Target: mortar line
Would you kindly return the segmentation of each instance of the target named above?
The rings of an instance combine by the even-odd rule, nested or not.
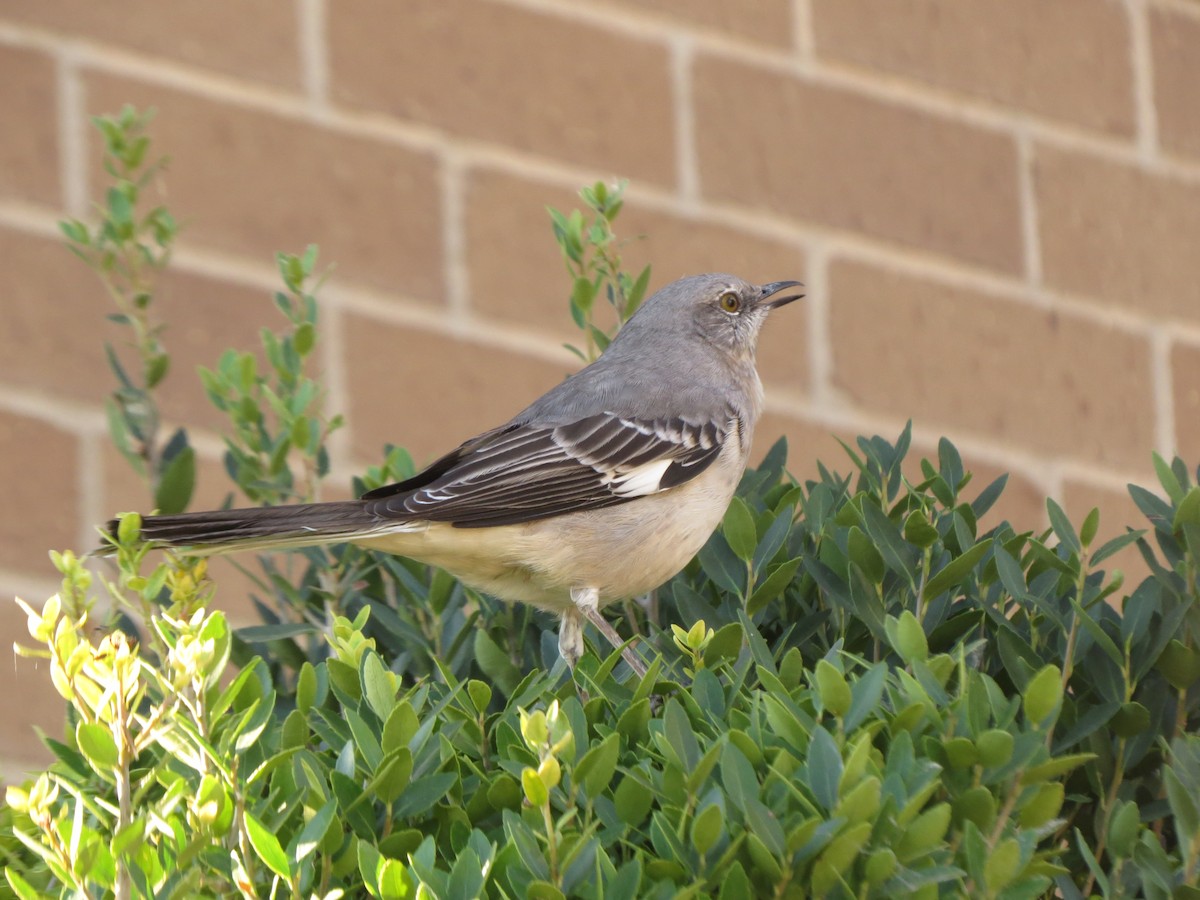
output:
[[[808,306],[809,339],[808,343],[810,392],[815,406],[828,407],[834,403],[836,393],[832,381],[834,366],[834,353],[830,321],[829,258],[826,246],[821,242],[814,242],[809,249],[805,274],[805,302]]]
[[[1171,363],[1172,340],[1168,329],[1159,327],[1151,331],[1151,377],[1155,416],[1155,441],[1158,452],[1167,459],[1171,459],[1176,453],[1178,448],[1174,407],[1174,396]]]
[[[312,111],[320,117],[328,113],[330,106],[330,68],[327,35],[327,6],[325,0],[301,0],[298,6],[298,43],[301,81]]]
[[[1130,63],[1135,105],[1136,143],[1139,160],[1147,167],[1159,161],[1160,151],[1154,89],[1154,70],[1147,5],[1145,0],[1126,0],[1126,9],[1130,27]]]
[[[689,37],[680,37],[670,42],[671,79],[673,91],[675,153],[679,201],[686,207],[693,208],[699,204],[701,196],[700,172],[695,137],[695,119],[693,81],[693,45]]]
[[[816,60],[816,42],[811,0],[793,0],[792,8],[793,18],[793,43],[799,59],[807,66],[811,66]]]
[[[468,280],[468,274],[465,199],[466,170],[461,156],[452,150],[446,150],[439,159],[438,176],[441,202],[443,269],[446,310],[451,318],[460,319],[469,315],[471,311]]]
[[[83,547],[95,546],[97,540],[94,530],[95,525],[106,520],[109,515],[102,510],[104,497],[103,447],[97,439],[97,433],[90,430],[78,435],[76,478],[79,495],[77,512],[78,546]]]
[[[1040,235],[1035,177],[1035,152],[1032,140],[1023,128],[1017,135],[1017,183],[1019,199],[1021,235],[1026,278],[1030,287],[1035,290],[1040,289],[1043,281],[1043,263],[1041,253]]]
[[[84,218],[88,212],[89,184],[87,161],[86,99],[76,57],[72,49],[66,46],[57,55],[57,111],[59,162],[63,204],[68,215],[77,218]]]

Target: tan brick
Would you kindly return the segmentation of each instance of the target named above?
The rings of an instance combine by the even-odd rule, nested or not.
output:
[[[272,259],[276,251],[301,252],[308,243],[319,243],[325,262],[337,261],[339,282],[368,284],[432,299],[440,297],[442,289],[440,207],[434,158],[393,145],[331,132],[315,125],[220,103],[190,94],[133,81],[92,74],[87,77],[91,112],[111,112],[128,103],[159,110],[152,128],[155,152],[171,157],[166,179],[170,209],[185,227],[183,239],[261,260]],[[92,180],[95,185],[105,184],[98,164]],[[99,159],[98,138],[93,137],[92,156]]]
[[[834,353],[833,383],[861,408],[910,415],[925,428],[958,428],[1030,450],[1114,465],[1142,465],[1153,442],[1154,426],[1149,347],[1145,340],[1093,322],[850,262],[837,261],[831,271],[831,337]]]
[[[790,0],[755,0],[733,4],[719,0],[610,0],[610,4],[631,9],[640,13],[650,13],[661,16],[670,22],[712,30],[729,35],[781,46],[790,46],[794,29]]]
[[[0,147],[0,195],[56,205],[60,200],[58,176],[57,107],[54,64],[50,58],[38,52],[12,47],[0,47],[0,120],[8,123]]]
[[[516,148],[611,170],[615,174],[662,183],[674,181],[674,121],[667,49],[661,45],[561,18],[554,14],[467,0],[345,0],[337,5],[329,23],[334,98],[350,105],[378,109],[395,116]]]
[[[0,720],[5,723],[0,732],[0,758],[17,765],[0,771],[0,780],[8,784],[19,783],[24,780],[24,771],[20,766],[41,766],[50,762],[53,756],[40,741],[35,730],[40,729],[49,737],[62,741],[65,733],[65,703],[52,686],[47,660],[15,657],[10,650],[14,643],[33,648],[34,642],[28,631],[26,614],[12,599],[18,594],[33,608],[40,611],[48,596],[33,595],[0,584],[0,645],[6,650],[4,689],[0,693]],[[47,570],[50,566],[43,550],[40,558]]]
[[[407,448],[420,466],[486,429],[500,425],[569,374],[568,366],[548,363],[493,348],[352,315],[347,317],[344,328],[346,344],[356,349],[347,359],[347,384],[351,404],[348,415],[355,458],[373,463],[381,459],[383,446],[388,443]]]
[[[786,438],[788,447],[787,470],[800,482],[819,478],[818,461],[831,471],[842,473],[849,471],[851,464],[839,442],[839,438],[853,445],[855,435],[849,431],[831,428],[823,423],[810,421],[800,417],[770,411],[765,413],[756,428],[751,459],[751,466],[759,465],[763,457],[780,437]]]
[[[104,355],[105,341],[114,345],[132,372],[136,363],[127,350],[128,332],[104,319],[115,310],[98,278],[57,241],[0,227],[0,255],[8,261],[0,282],[6,301],[5,315],[0,317],[0,341],[8,348],[5,367],[0,368],[0,382],[27,389],[45,390],[74,400],[99,404],[117,386]],[[176,270],[167,270],[159,282],[152,314],[167,326],[162,338],[173,364],[158,393],[164,418],[183,424],[221,430],[227,419],[209,404],[196,371],[201,364],[212,369],[225,348],[259,350],[258,331],[264,325],[281,330],[284,324],[267,291],[252,289]]]
[[[5,363],[0,368],[0,382],[29,390],[44,390],[82,400],[99,401],[111,383],[101,378],[103,365],[102,341],[109,333],[102,324],[104,315],[111,311],[99,280],[56,239],[37,237],[0,226],[0,256],[6,263],[0,270],[0,292],[5,312],[0,318],[0,342],[5,348]]]
[[[0,567],[41,576],[53,573],[46,555],[49,549],[74,548],[77,541],[79,518],[78,468],[80,464],[78,442],[75,436],[39,420],[7,412],[0,412],[0,460],[4,460],[3,477],[0,481],[0,507],[8,512],[0,519]]]
[[[1000,5],[983,0],[904,0],[883,4],[864,0],[814,0],[813,23],[817,53],[824,58],[911,79],[940,88],[1114,134],[1132,135],[1135,123],[1128,15],[1121,3],[1071,0],[1049,4],[1035,0],[1014,0]]]
[[[472,305],[482,315],[528,325],[560,335],[563,341],[578,345],[582,336],[570,318],[567,301],[570,286],[545,208],[550,205],[566,213],[583,205],[573,193],[491,171],[472,172],[467,187],[467,248]],[[682,276],[710,271],[726,271],[755,282],[804,278],[804,248],[783,241],[766,239],[726,226],[650,210],[630,199],[614,224],[626,269],[636,276],[645,264],[652,264],[651,292]],[[765,330],[759,348],[760,371],[765,382],[797,393],[807,389],[808,377],[806,354],[808,317],[802,301],[779,313]]]
[[[971,474],[971,480],[959,493],[959,502],[971,503],[1000,476],[1008,475],[1004,489],[994,504],[978,523],[978,534],[1008,521],[1016,531],[1039,530],[1045,526],[1045,493],[1042,487],[1025,472],[986,461],[960,446],[956,434],[948,433],[915,438],[902,470],[912,483],[917,484],[925,479],[920,463],[927,459],[936,469],[940,469],[938,438],[945,437],[956,447],[962,460],[964,472]],[[894,444],[896,436],[886,434],[887,439]]]
[[[756,432],[752,464],[757,464],[780,435],[788,439],[788,471],[802,483],[819,478],[818,462],[831,472],[855,478],[857,470],[839,440],[845,443],[861,456],[858,444],[859,433],[773,412],[765,414]],[[1009,478],[999,499],[980,523],[981,531],[995,526],[1002,520],[1009,520],[1017,530],[1040,529],[1044,523],[1044,495],[1034,481],[1021,472],[1008,472]],[[963,490],[962,499],[969,502],[1006,470],[963,453],[964,469],[973,474],[973,481]],[[921,459],[929,459],[937,466],[937,444],[925,445],[915,439],[903,466],[903,471],[915,484],[922,479],[920,465]],[[900,432],[885,430],[881,436],[894,445]],[[869,438],[880,433],[880,429],[864,429],[861,435]]]
[[[1200,255],[1196,251],[1196,235],[1200,233],[1200,186],[1084,155],[1042,146],[1036,152],[1035,181],[1043,264],[1046,281],[1054,287],[1092,297],[1104,303],[1147,315],[1168,315],[1195,320],[1200,318]]]
[[[696,128],[702,192],[707,196],[889,241],[930,250],[1006,272],[1019,272],[1022,266],[1015,146],[1010,138],[952,121],[737,63],[702,57],[695,70]]]
[[[199,367],[215,369],[221,354],[228,349],[253,352],[258,359],[261,372],[268,372],[259,334],[263,327],[279,332],[287,330],[287,323],[274,304],[268,291],[234,284],[199,275],[174,270],[167,273],[156,301],[159,316],[167,325],[163,340],[171,356],[172,367],[159,392],[163,414],[171,420],[192,427],[204,427],[219,432],[227,430],[228,418],[211,404],[204,391],[198,372]],[[314,367],[309,373],[319,379],[321,373]]]
[[[1200,345],[1176,344],[1172,349],[1170,358],[1176,439],[1179,454],[1193,467],[1200,463]]]
[[[1200,44],[1200,8],[1188,16],[1171,10],[1152,6],[1149,11],[1153,52],[1154,98],[1160,140],[1167,150],[1200,157],[1200,118],[1197,114],[1196,86],[1200,83],[1200,57],[1195,50]]]
[[[1078,532],[1093,507],[1100,510],[1100,526],[1092,545],[1093,552],[1110,539],[1125,533],[1127,528],[1152,531],[1150,523],[1134,504],[1127,491],[1112,489],[1070,478],[1064,483],[1063,507]],[[1118,569],[1125,574],[1124,586],[1117,596],[1122,597],[1130,593],[1150,572],[1136,546],[1130,546],[1101,562],[1098,567],[1111,573]],[[1137,483],[1156,492],[1160,489],[1152,474],[1148,474]],[[1154,547],[1154,540],[1150,534],[1150,542]]]
[[[1040,486],[1023,472],[1008,469],[976,459],[969,453],[963,453],[964,468],[973,475],[972,481],[961,492],[962,501],[971,502],[996,479],[1003,475],[1008,475],[1003,491],[991,509],[979,521],[979,533],[999,525],[1001,521],[1008,521],[1016,531],[1039,530],[1045,526],[1045,493]],[[936,462],[938,452],[935,446],[925,456]]]
[[[51,4],[35,0],[7,0],[0,17],[15,23],[26,23],[92,41],[108,43],[210,69],[294,87],[300,83],[298,4],[264,0],[179,0],[168,5],[147,0],[125,0],[118,16],[110,8],[77,0],[57,0]]]

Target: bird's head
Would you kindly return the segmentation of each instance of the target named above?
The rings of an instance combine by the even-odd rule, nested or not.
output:
[[[788,280],[755,285],[732,275],[718,273],[686,277],[668,285],[649,298],[625,327],[639,332],[654,331],[701,339],[739,360],[753,360],[759,331],[770,311],[802,297],[801,293],[777,296],[789,288],[802,287],[801,282]]]

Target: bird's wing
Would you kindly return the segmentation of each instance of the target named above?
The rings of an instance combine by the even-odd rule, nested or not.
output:
[[[715,461],[731,431],[737,427],[737,417],[732,411],[724,419],[698,422],[675,418],[649,420],[602,413],[565,424],[518,424],[487,433],[462,446],[410,480],[364,494],[373,514],[383,518],[448,522],[460,527],[481,527],[533,521],[564,513],[613,505],[675,487],[697,476]]]

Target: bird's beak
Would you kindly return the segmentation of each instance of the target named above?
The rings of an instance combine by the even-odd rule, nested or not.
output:
[[[796,281],[778,281],[762,285],[760,289],[760,304],[769,309],[774,309],[806,296],[802,293],[792,294],[765,302],[770,297],[786,289],[796,287],[803,287],[803,283]]]

